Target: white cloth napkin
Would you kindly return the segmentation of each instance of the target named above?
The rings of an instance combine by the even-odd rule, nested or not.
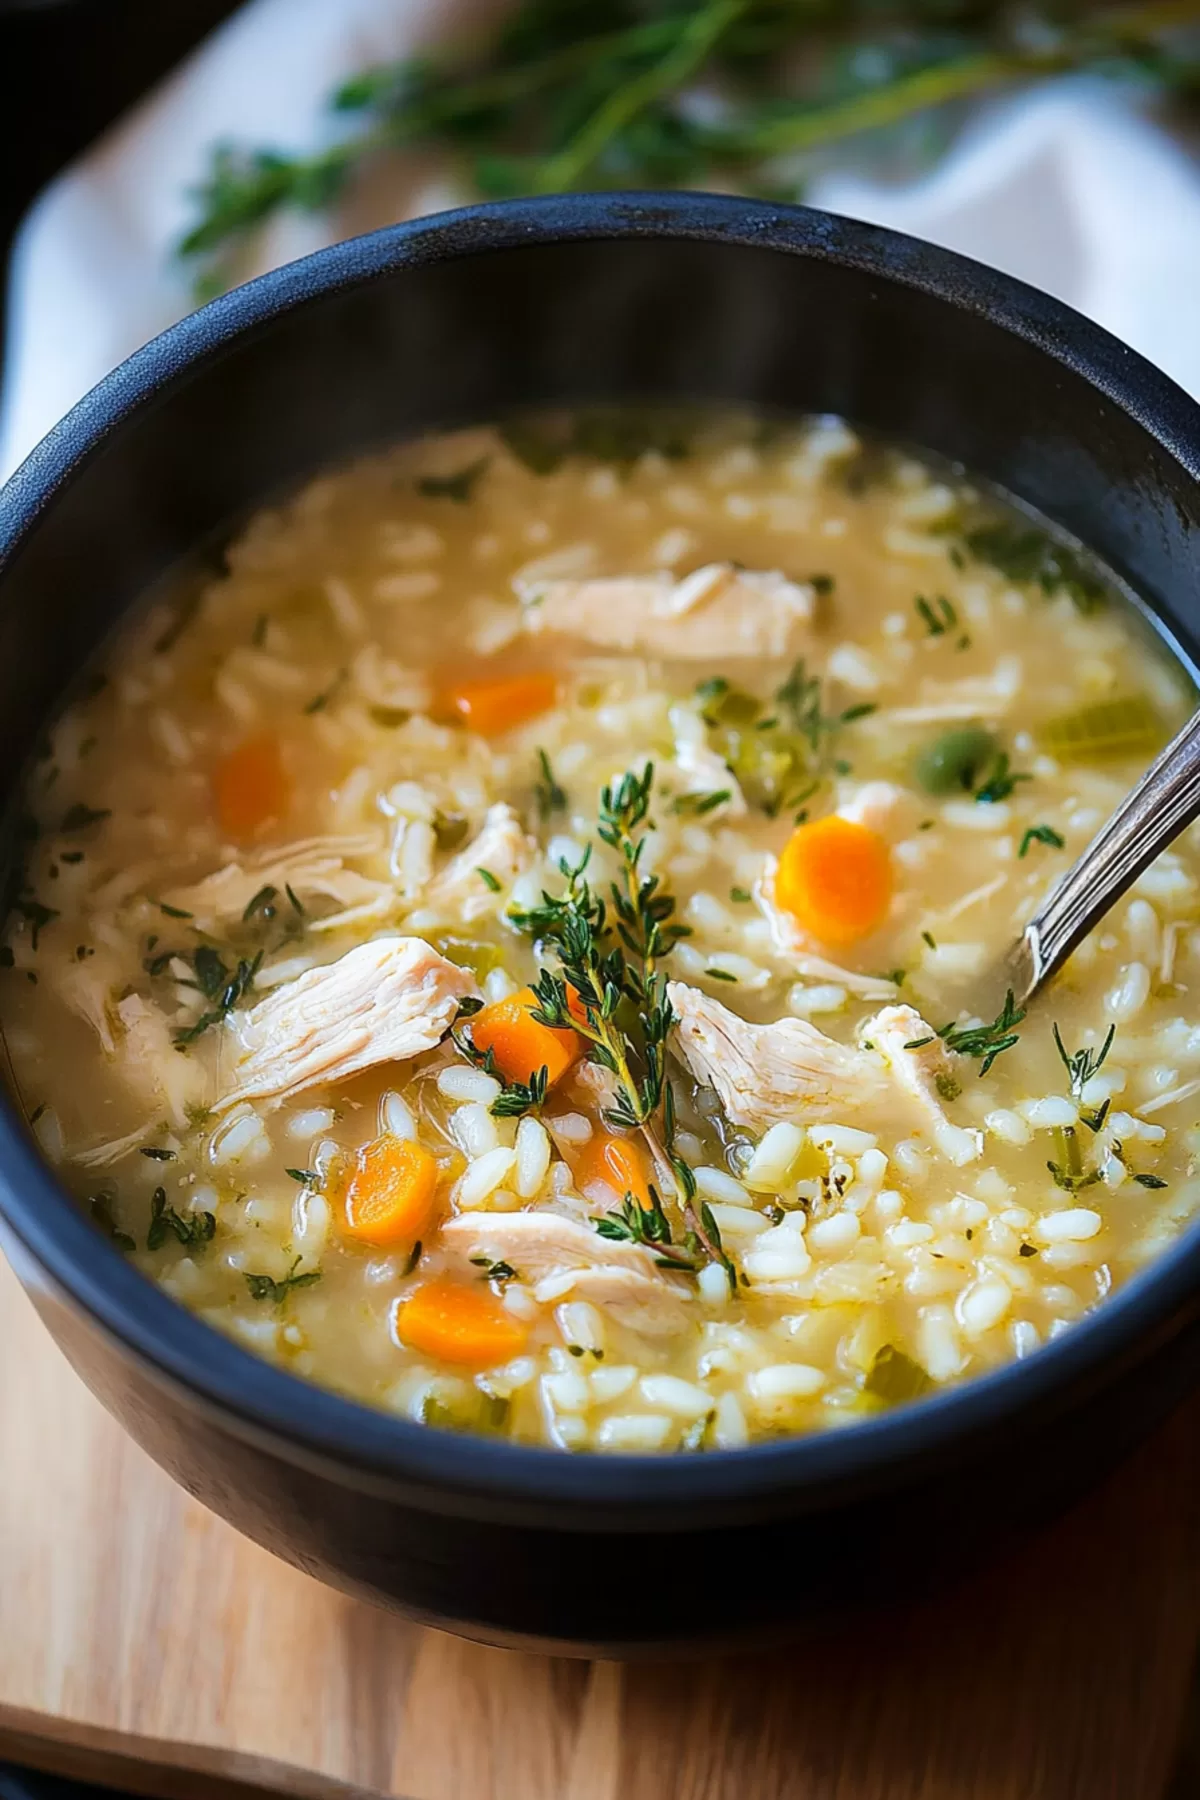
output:
[[[4,387],[0,402],[0,478],[9,473],[50,426],[112,366],[190,307],[186,280],[171,261],[170,247],[189,222],[187,190],[201,175],[214,139],[306,149],[318,142],[325,97],[342,78],[368,64],[401,56],[461,29],[467,15],[479,22],[480,0],[251,0],[163,84],[40,196],[21,229],[12,261]],[[1102,323],[1200,397],[1200,336],[1195,329],[1195,296],[1200,290],[1200,173],[1179,148],[1113,92],[1089,81],[1069,81],[983,110],[968,135],[930,176],[901,189],[830,173],[809,195],[814,204],[920,235],[999,267],[1054,293]],[[465,199],[435,159],[400,154],[333,219],[290,216],[270,228],[253,272],[354,232]]]

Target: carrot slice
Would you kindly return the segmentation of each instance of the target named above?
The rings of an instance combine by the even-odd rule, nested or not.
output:
[[[213,776],[213,790],[216,815],[222,831],[229,837],[239,842],[253,839],[267,825],[284,817],[290,807],[291,785],[284,766],[279,741],[268,733],[246,739],[216,766]]]
[[[551,709],[556,702],[558,691],[557,680],[550,672],[540,671],[493,680],[457,683],[443,690],[434,709],[443,716],[458,718],[472,730],[488,737],[504,733]]]
[[[834,946],[846,945],[876,930],[888,913],[893,886],[890,852],[886,841],[872,829],[834,814],[798,827],[793,833],[782,851],[775,879],[775,904],[793,915],[805,930],[822,942]]]
[[[583,1192],[591,1182],[602,1181],[622,1198],[629,1192],[642,1204],[648,1204],[652,1173],[646,1153],[635,1138],[597,1130],[583,1149],[574,1170],[576,1186]]]
[[[532,989],[525,988],[507,998],[484,1007],[470,1021],[471,1040],[480,1051],[493,1051],[496,1067],[506,1081],[527,1083],[536,1071],[546,1067],[548,1084],[554,1086],[578,1059],[584,1048],[583,1040],[573,1030],[547,1027],[530,1016],[539,1004]]]
[[[431,1154],[420,1144],[385,1133],[358,1149],[343,1190],[344,1225],[347,1235],[376,1246],[415,1242],[431,1221],[434,1209],[439,1167]]]
[[[402,1341],[410,1347],[441,1361],[483,1369],[512,1359],[524,1349],[528,1335],[527,1328],[481,1285],[469,1286],[448,1276],[423,1284],[396,1312],[396,1328]]]

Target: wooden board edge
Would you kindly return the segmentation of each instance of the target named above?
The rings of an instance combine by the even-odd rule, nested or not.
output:
[[[0,1757],[58,1776],[116,1786],[151,1800],[267,1800],[284,1794],[291,1800],[378,1800],[378,1791],[270,1758],[206,1745],[146,1737],[0,1704]]]

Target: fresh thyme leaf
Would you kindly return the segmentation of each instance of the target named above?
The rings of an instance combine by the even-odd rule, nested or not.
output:
[[[193,1025],[175,1033],[174,1041],[177,1048],[185,1048],[213,1025],[221,1022],[227,1015],[244,1001],[253,989],[255,978],[263,960],[263,951],[259,950],[252,959],[240,959],[232,974],[228,973],[217,952],[202,945],[193,956],[193,963],[201,988],[207,998],[217,1000],[217,1005],[202,1013]],[[219,966],[220,980],[216,974]]]
[[[477,867],[475,872],[491,892],[496,893],[501,892],[501,884],[497,877],[489,870],[483,867]]]
[[[936,951],[937,945],[932,933],[927,930],[923,930],[920,935],[923,941],[929,949]]]
[[[176,919],[188,920],[195,916],[190,912],[171,906],[159,900],[158,905],[159,909],[165,916]]]
[[[998,803],[1008,798],[1014,791],[1018,783],[1032,780],[1031,774],[1010,771],[1010,758],[1006,752],[998,752],[984,782],[976,789],[974,797],[977,803]]]
[[[260,913],[264,920],[270,920],[275,914],[273,903],[279,894],[277,888],[271,885],[265,885],[251,899],[244,910],[242,917],[244,922],[249,922]]]
[[[371,719],[379,726],[386,729],[397,729],[407,723],[412,716],[410,709],[380,705],[371,705],[368,709]]]
[[[918,1398],[932,1387],[933,1383],[923,1367],[893,1345],[885,1343],[876,1354],[864,1383],[864,1391],[891,1405],[900,1405]]]
[[[283,1304],[290,1292],[310,1286],[321,1280],[321,1271],[313,1270],[300,1274],[296,1273],[302,1258],[297,1255],[288,1274],[280,1280],[265,1275],[243,1272],[252,1298],[259,1300],[269,1299],[276,1305]]]
[[[949,1049],[961,1055],[981,1058],[980,1077],[985,1076],[998,1056],[1019,1042],[1017,1028],[1026,1016],[1025,1009],[1016,1006],[1013,991],[1009,989],[1002,1009],[993,1022],[984,1025],[960,1027],[951,1022],[939,1029],[937,1033]]]
[[[18,896],[12,903],[12,909],[31,926],[31,947],[35,952],[38,948],[40,932],[60,916],[58,910],[47,906],[31,896]]]
[[[309,1168],[297,1168],[287,1167],[284,1172],[292,1179],[304,1187],[316,1187],[319,1183],[320,1177],[316,1170]]]
[[[1169,1185],[1165,1180],[1155,1175],[1147,1173],[1134,1173],[1131,1178],[1138,1184],[1147,1189],[1158,1190],[1164,1189]]]
[[[513,1118],[520,1117],[544,1105],[548,1089],[548,1068],[544,1066],[531,1073],[528,1083],[506,1082],[503,1091],[490,1106],[489,1110],[492,1116]],[[489,1073],[495,1073],[494,1064]]]
[[[643,1245],[654,1250],[663,1266],[695,1272],[700,1265],[695,1253],[673,1241],[672,1230],[656,1188],[651,1184],[648,1192],[649,1206],[642,1206],[631,1193],[627,1192],[618,1211],[607,1213],[592,1221],[599,1235],[611,1241],[625,1241]]]
[[[708,967],[703,971],[708,978],[735,984],[739,981],[736,975],[715,967]]]
[[[419,1263],[423,1247],[421,1241],[417,1240],[414,1244],[401,1271],[401,1277],[404,1278],[413,1273]]]
[[[105,820],[111,816],[111,808],[93,808],[82,802],[77,802],[68,809],[63,818],[59,830],[64,834],[75,834]]]
[[[943,595],[937,595],[932,602],[919,594],[914,601],[914,607],[926,628],[926,635],[930,637],[942,636],[956,628],[959,615],[950,600]]]
[[[732,789],[724,789],[707,793],[690,793],[677,795],[672,803],[672,809],[676,814],[700,817],[708,814],[732,798]]]
[[[347,678],[348,670],[341,669],[329,685],[306,703],[302,710],[304,715],[310,716],[324,710],[336,695]]]
[[[1037,842],[1056,848],[1064,847],[1065,840],[1058,832],[1048,825],[1040,824],[1027,828],[1023,836],[1018,853],[1019,859],[1023,859],[1027,854],[1032,843]]]
[[[564,810],[568,803],[568,796],[555,778],[548,754],[544,748],[539,747],[536,752],[541,775],[535,790],[539,816],[544,822],[556,813]]]
[[[152,1192],[151,1215],[145,1247],[152,1252],[160,1249],[172,1234],[181,1245],[190,1248],[200,1248],[214,1237],[216,1225],[215,1217],[212,1212],[204,1211],[182,1215],[167,1203],[165,1188],[159,1187]]]
[[[477,1256],[469,1259],[472,1264],[482,1269],[484,1279],[501,1283],[516,1278],[517,1270],[505,1260],[494,1261],[485,1256]]]
[[[1116,1025],[1112,1022],[1099,1050],[1081,1049],[1071,1054],[1066,1049],[1057,1022],[1052,1025],[1053,1038],[1059,1055],[1069,1076],[1071,1095],[1077,1100],[1082,1098],[1083,1090],[1089,1081],[1097,1074],[1109,1055],[1115,1037]]]
[[[1095,611],[1105,600],[1105,586],[1073,550],[1058,544],[1037,528],[1009,520],[997,520],[969,530],[964,537],[966,548],[977,560],[991,565],[1012,582],[1038,585],[1047,596],[1066,592],[1080,612],[1085,614]]]
[[[741,904],[752,902],[753,897],[752,893],[748,890],[738,887],[732,887],[730,890],[730,897],[731,901]]]
[[[1036,1247],[1024,1241],[1018,1248],[1018,1255],[1023,1258],[1026,1258],[1038,1255],[1039,1253]]]
[[[168,1161],[176,1159],[176,1152],[161,1147],[145,1146],[140,1148],[140,1154],[145,1158],[158,1161]]]
[[[485,455],[456,472],[445,476],[429,475],[419,478],[416,484],[417,490],[423,497],[447,499],[463,505],[469,501],[476,485],[490,464],[491,458]]]
[[[307,911],[290,884],[285,884],[285,892],[292,909],[298,917],[304,917]]]

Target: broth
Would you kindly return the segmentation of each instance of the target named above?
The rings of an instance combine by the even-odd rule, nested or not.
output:
[[[957,1011],[1186,712],[1187,680],[1086,562],[957,476],[859,438],[842,422],[616,414],[527,422],[410,443],[331,475],[257,516],[228,548],[222,574],[143,609],[55,725],[28,787],[28,856],[11,922],[0,1006],[18,1092],[43,1150],[104,1231],[175,1299],[264,1357],[359,1400],[424,1422],[572,1449],[707,1450],[849,1422],[1035,1350],[1085,1314],[1181,1231],[1196,1209],[1200,1035],[1189,995],[1200,945],[1197,832],[1157,861],[1026,1017],[972,1018]]]

